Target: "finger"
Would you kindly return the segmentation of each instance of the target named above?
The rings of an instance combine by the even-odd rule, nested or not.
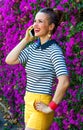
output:
[[[29,30],[33,29],[33,25],[32,25],[27,29]]]
[[[40,104],[36,104],[36,107],[40,107]]]
[[[36,103],[36,110],[37,110],[41,111],[42,109],[42,105],[40,103]]]
[[[36,105],[41,105],[41,102],[36,102],[35,105],[38,106]]]
[[[28,28],[27,28],[26,32],[29,32],[33,27],[33,25],[32,25]]]
[[[41,111],[42,111],[41,107],[39,105],[38,107],[37,105],[36,110]]]
[[[39,109],[40,103],[41,102],[37,102],[35,101],[33,105],[36,110]]]

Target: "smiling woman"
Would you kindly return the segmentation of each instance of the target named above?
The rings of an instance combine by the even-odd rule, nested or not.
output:
[[[8,55],[6,58],[6,63],[11,65],[21,63],[22,65],[25,61],[26,65],[27,82],[26,89],[26,93],[24,98],[25,102],[25,126],[25,130],[49,130],[49,128],[53,120],[54,115],[54,111],[58,106],[64,96],[65,93],[69,85],[69,80],[68,73],[65,62],[63,54],[61,49],[57,44],[55,40],[51,39],[52,34],[54,33],[61,20],[52,8],[43,8],[36,14],[35,19],[33,25],[29,27],[26,31],[25,37],[23,39]],[[53,81],[56,76],[58,80],[57,88],[55,93],[53,97],[52,96],[52,87]],[[38,41],[31,44],[27,47],[25,49],[26,43],[32,41],[34,37],[35,36],[38,37]],[[31,36],[29,33],[34,27],[34,36]]]
[[[50,39],[52,34],[54,33],[57,27],[63,19],[64,14],[60,11],[57,11],[55,8],[54,12],[51,8],[50,10],[48,9],[49,10],[41,9],[36,15],[33,26],[34,27],[35,35],[36,36],[41,38],[41,45],[42,43],[43,42],[47,40],[45,39]]]

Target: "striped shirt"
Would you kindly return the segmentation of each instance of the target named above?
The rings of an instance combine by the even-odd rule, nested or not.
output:
[[[53,80],[54,78],[59,76],[62,75],[68,75],[68,73],[65,62],[63,54],[60,47],[57,45],[55,40],[50,40],[45,43],[42,46],[39,40],[38,41],[32,44],[31,44],[23,50],[21,52],[19,56],[19,59],[20,63],[26,63],[26,67],[25,68],[27,77],[27,81],[26,90],[30,92],[46,94],[50,94],[51,96],[52,92],[52,88]]]

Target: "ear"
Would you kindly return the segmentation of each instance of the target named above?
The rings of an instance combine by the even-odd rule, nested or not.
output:
[[[49,25],[49,31],[52,31],[54,29],[55,25],[54,23],[53,23]]]

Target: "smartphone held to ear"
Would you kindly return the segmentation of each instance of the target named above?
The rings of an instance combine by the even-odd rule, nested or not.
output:
[[[34,37],[34,29],[32,29],[29,31],[30,35],[30,36]]]

